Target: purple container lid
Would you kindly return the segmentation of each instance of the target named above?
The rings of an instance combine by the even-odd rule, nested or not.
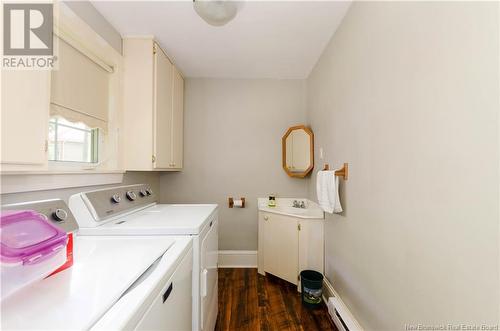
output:
[[[48,258],[66,246],[67,236],[66,232],[60,229],[47,220],[45,216],[33,211],[26,210],[24,211],[2,211],[0,222],[0,261],[3,263],[14,263],[33,264],[39,262]]]

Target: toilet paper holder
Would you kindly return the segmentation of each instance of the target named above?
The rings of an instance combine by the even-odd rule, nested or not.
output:
[[[229,208],[231,208],[235,207],[234,199],[232,198],[234,197],[229,197],[228,200]],[[242,197],[240,199],[242,202],[241,206],[236,206],[237,207],[241,208],[245,208],[245,199],[246,198]]]

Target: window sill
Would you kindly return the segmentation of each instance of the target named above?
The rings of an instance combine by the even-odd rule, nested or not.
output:
[[[37,170],[19,171],[1,171],[0,174],[3,176],[7,176],[30,175],[81,175],[88,174],[86,175],[99,174],[124,174],[126,170],[69,170],[65,170],[56,169],[52,170],[48,170],[40,171],[42,170],[35,171]]]
[[[22,172],[16,171],[1,172],[1,194],[28,192],[45,190],[64,189],[69,188],[90,186],[114,184],[122,183],[125,171],[119,170],[83,170],[67,171],[55,170],[53,171],[26,171]]]

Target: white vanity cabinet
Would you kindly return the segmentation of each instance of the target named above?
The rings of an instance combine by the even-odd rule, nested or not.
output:
[[[287,215],[279,213],[279,207],[276,212],[270,212],[259,210],[258,251],[258,272],[264,275],[268,273],[298,285],[300,284],[299,274],[303,270],[310,269],[323,273],[324,265],[323,259],[324,255],[323,249],[324,243],[324,222],[323,218],[302,217],[293,215]]]
[[[145,38],[124,38],[123,43],[124,67],[124,122],[125,166],[126,170],[148,170],[177,171],[182,169],[183,147],[183,115],[184,81],[179,71],[171,62],[166,54],[153,39],[144,37]]]

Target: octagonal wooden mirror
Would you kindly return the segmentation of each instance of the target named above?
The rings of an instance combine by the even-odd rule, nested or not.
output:
[[[282,139],[282,164],[285,171],[289,176],[294,177],[302,178],[308,175],[312,170],[314,166],[314,136],[312,130],[303,125],[299,125],[288,128]]]

